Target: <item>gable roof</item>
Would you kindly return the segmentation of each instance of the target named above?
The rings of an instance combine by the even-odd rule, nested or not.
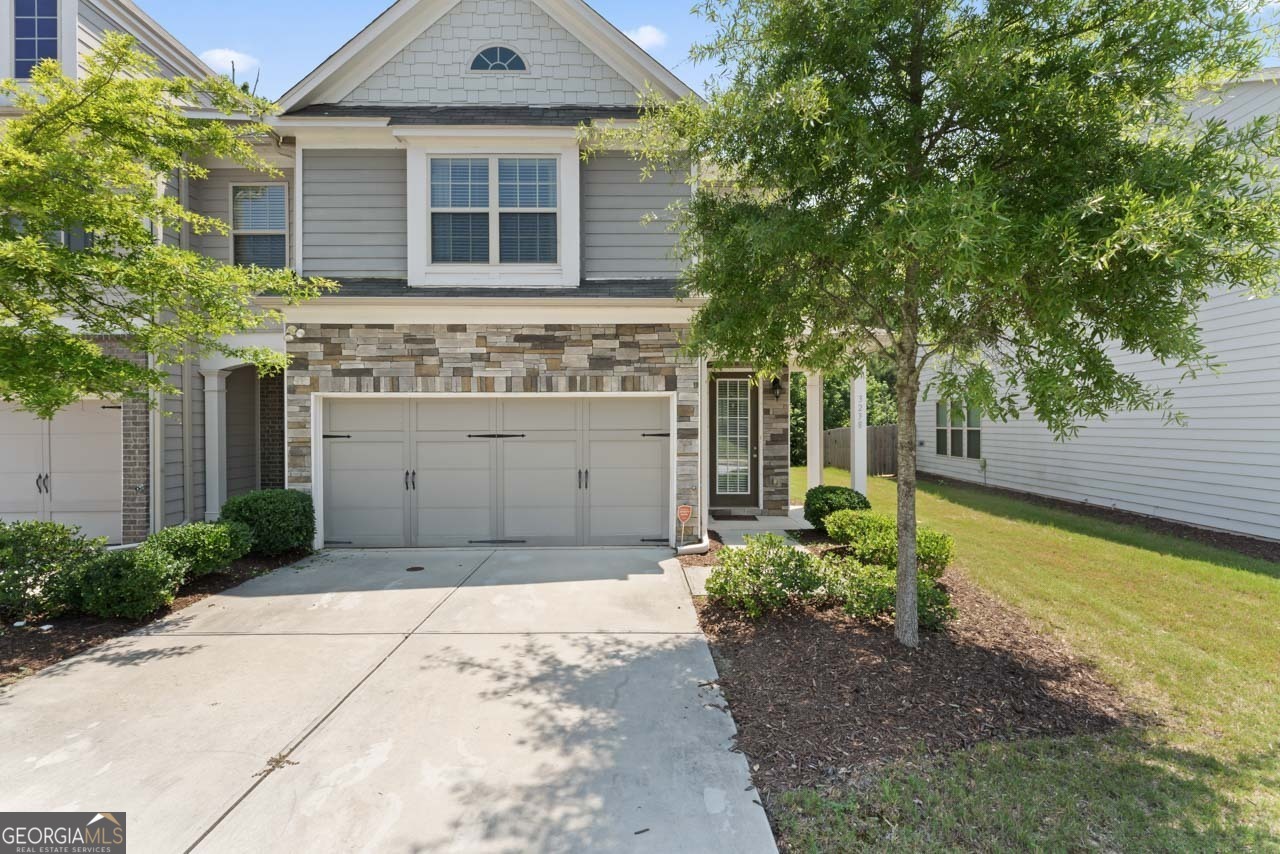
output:
[[[458,4],[461,0],[398,0],[288,91],[280,100],[281,111],[287,114],[312,105],[337,102]],[[529,0],[642,92],[646,82],[673,99],[688,96],[692,91],[670,71],[582,0]]]

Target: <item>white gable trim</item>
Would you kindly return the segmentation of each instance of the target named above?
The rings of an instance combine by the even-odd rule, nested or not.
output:
[[[457,5],[461,0],[399,0],[287,92],[279,101],[283,112],[312,104],[334,103],[342,99]],[[669,97],[678,98],[691,94],[691,90],[672,73],[581,0],[530,0],[640,91],[647,80]]]

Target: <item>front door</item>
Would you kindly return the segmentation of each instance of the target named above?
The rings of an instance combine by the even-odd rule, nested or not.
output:
[[[760,507],[758,479],[759,447],[759,408],[758,389],[748,374],[722,374],[711,382],[710,424],[712,469],[711,476],[711,507]]]

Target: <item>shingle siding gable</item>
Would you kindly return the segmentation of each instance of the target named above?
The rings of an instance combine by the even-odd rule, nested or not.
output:
[[[463,0],[343,99],[342,104],[625,105],[637,103],[637,89],[530,0]],[[483,48],[495,44],[510,46],[520,53],[528,66],[528,72],[470,72],[471,59]]]

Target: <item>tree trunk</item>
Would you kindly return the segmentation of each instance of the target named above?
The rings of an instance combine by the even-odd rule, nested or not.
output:
[[[912,353],[909,364],[903,364],[906,359],[899,359],[897,383],[897,410],[898,424],[897,447],[897,511],[898,555],[895,620],[895,634],[899,642],[912,649],[919,645],[918,624],[916,532],[916,467],[917,455],[916,410],[919,387],[919,371]]]

